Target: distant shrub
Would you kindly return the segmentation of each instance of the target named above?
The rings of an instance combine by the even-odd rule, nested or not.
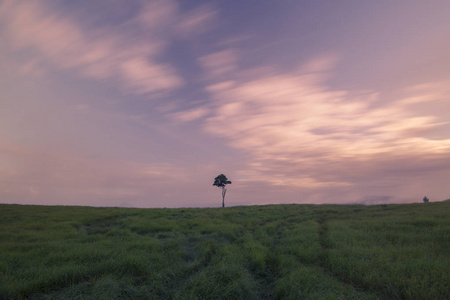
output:
[[[428,203],[429,202],[429,198],[425,196],[424,195],[423,201],[424,203]]]

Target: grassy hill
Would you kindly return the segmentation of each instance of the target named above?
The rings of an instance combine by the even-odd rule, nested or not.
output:
[[[450,201],[439,203],[365,206],[357,205],[280,205],[195,209],[139,209],[0,205],[0,298],[13,299],[29,298],[46,299],[76,298],[81,299],[344,299],[450,299]]]

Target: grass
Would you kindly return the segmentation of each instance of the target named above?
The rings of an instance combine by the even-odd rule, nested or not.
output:
[[[439,203],[365,206],[357,205],[280,205],[194,209],[139,209],[0,205],[0,299],[266,299],[450,299],[450,201]]]

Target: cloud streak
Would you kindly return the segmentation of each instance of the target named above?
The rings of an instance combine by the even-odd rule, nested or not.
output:
[[[230,57],[227,50],[206,56],[204,63],[215,81],[206,88],[213,100],[209,108],[213,113],[204,121],[204,130],[210,134],[223,137],[231,147],[247,153],[247,163],[240,173],[243,180],[258,182],[264,181],[275,186],[286,186],[307,189],[340,188],[349,189],[366,181],[389,185],[384,179],[392,177],[391,172],[400,177],[408,177],[409,172],[425,172],[450,155],[450,139],[444,136],[438,139],[429,137],[423,132],[449,125],[448,121],[433,114],[422,113],[411,106],[418,103],[432,103],[449,96],[443,89],[435,90],[436,83],[407,88],[399,98],[391,102],[381,101],[381,94],[374,92],[355,92],[329,89],[325,83],[330,66],[335,62],[335,57],[312,61],[298,72],[276,72],[272,67],[256,70],[236,70],[228,72]],[[243,74],[220,81],[217,75]],[[421,161],[419,168],[407,161]],[[212,63],[207,63],[211,57]]]
[[[95,27],[83,25],[81,20],[77,20],[61,13],[39,1],[28,2],[4,1],[0,7],[0,12],[4,29],[15,47],[19,49],[30,48],[37,50],[42,58],[61,68],[77,70],[80,74],[88,78],[100,80],[112,80],[119,83],[126,92],[137,94],[145,94],[166,93],[181,87],[185,83],[173,66],[162,61],[163,56],[171,35],[166,33],[177,30],[184,30],[191,31],[212,17],[210,11],[205,9],[190,16],[183,17],[183,23],[174,26],[180,16],[175,2],[167,1],[159,1],[145,2],[141,11],[121,25],[113,27]],[[202,18],[202,13],[206,15]]]

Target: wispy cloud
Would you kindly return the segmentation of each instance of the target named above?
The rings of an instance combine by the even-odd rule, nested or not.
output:
[[[207,115],[208,115],[209,111],[207,108],[203,107],[199,107],[199,108],[192,109],[187,111],[183,111],[176,113],[171,114],[168,116],[175,120],[183,122],[188,122],[197,120]]]
[[[448,136],[437,139],[423,134],[423,130],[437,128],[450,124],[446,120],[433,114],[414,109],[413,103],[430,103],[449,96],[446,90],[434,88],[437,83],[412,87],[404,90],[398,98],[391,102],[381,101],[382,95],[376,92],[356,92],[330,89],[325,82],[329,70],[336,60],[335,56],[325,57],[311,61],[297,72],[277,72],[272,67],[254,71],[237,69],[236,55],[224,51],[204,57],[202,62],[208,72],[213,75],[211,84],[206,88],[213,99],[209,107],[211,113],[204,123],[204,128],[208,133],[225,138],[230,146],[247,154],[247,165],[240,171],[241,180],[257,182],[265,181],[273,185],[316,189],[330,187],[348,188],[365,181],[388,179],[395,165],[399,167],[397,175],[406,176],[412,167],[400,167],[399,161],[408,166],[407,160],[422,160],[420,167],[424,172],[450,153],[450,140]],[[220,80],[222,74],[227,74],[227,80]]]
[[[211,29],[214,24],[214,20],[216,19],[217,11],[213,6],[208,4],[205,4],[185,13],[179,20],[176,26],[177,33],[183,37],[187,37],[201,33],[207,32]]]
[[[209,54],[199,58],[199,63],[203,68],[209,78],[217,79],[221,79],[232,76],[233,72],[237,70],[237,61],[238,61],[236,52],[230,49],[225,50]]]
[[[178,11],[177,3],[172,1],[158,1],[144,2],[140,11],[129,20],[113,27],[94,27],[85,24],[80,20],[61,12],[41,1],[23,2],[5,0],[0,7],[0,15],[2,19],[3,28],[13,45],[17,48],[29,48],[37,50],[43,60],[49,61],[58,67],[77,70],[81,75],[96,79],[106,79],[118,82],[128,92],[137,94],[156,93],[164,93],[181,87],[185,82],[177,72],[174,66],[162,61],[166,46],[177,31],[189,32],[209,21],[213,16],[212,10],[205,7],[184,15]]]

